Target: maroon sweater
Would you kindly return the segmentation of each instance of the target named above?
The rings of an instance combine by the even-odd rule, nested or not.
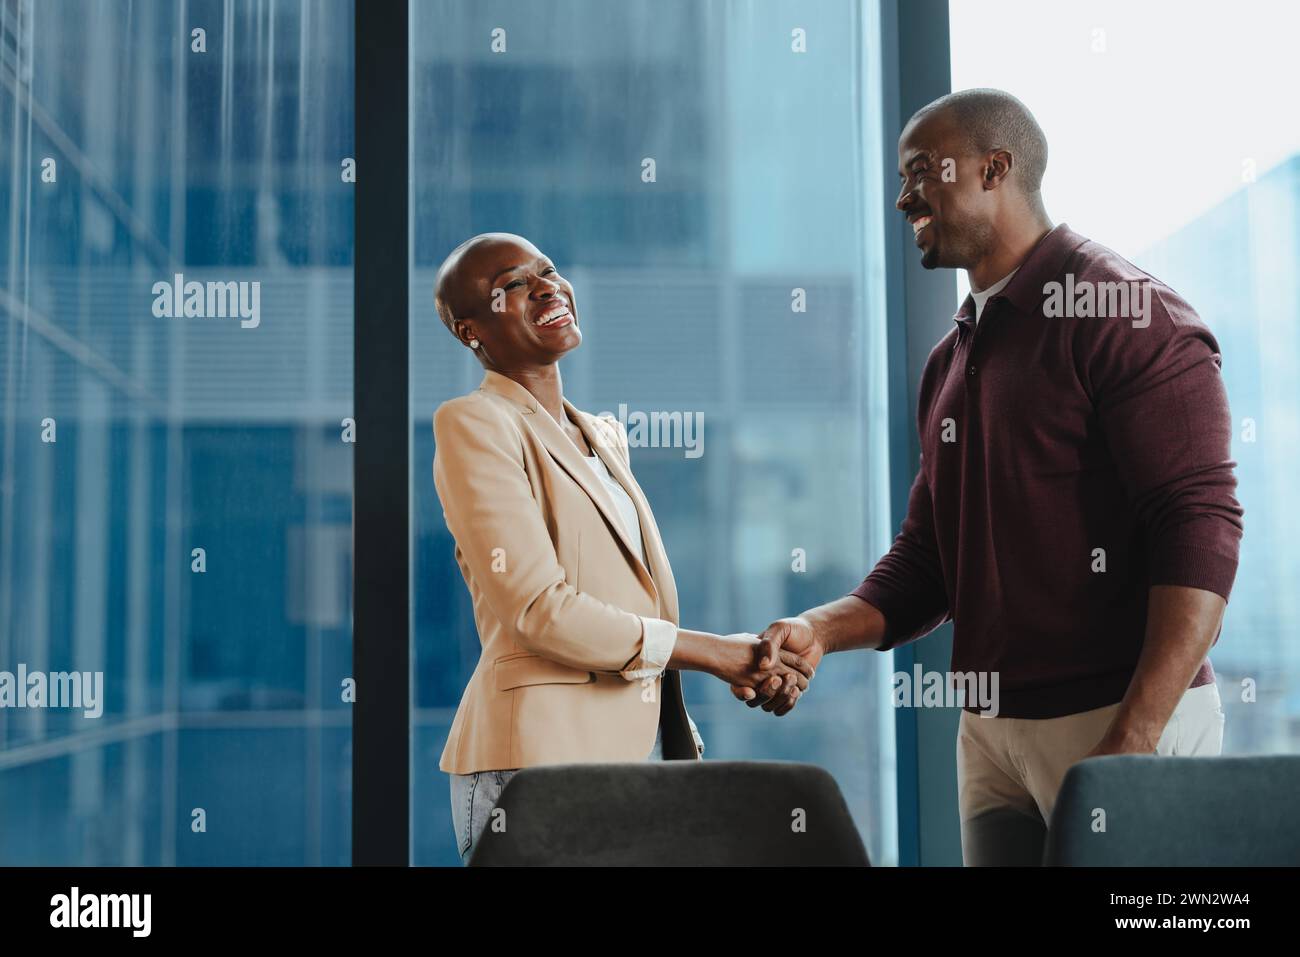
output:
[[[953,328],[929,355],[920,386],[918,424],[922,454],[902,528],[891,548],[853,594],[879,608],[888,623],[883,650],[920,638],[948,619],[954,622],[952,671],[999,672],[999,714],[1004,717],[1049,718],[1110,705],[1123,699],[1144,642],[1149,587],[1176,584],[1208,590],[1227,598],[1235,576],[1243,521],[1230,454],[1231,422],[1216,339],[1179,294],[1114,253],[1060,224],[1039,241],[1002,292],[988,301],[977,325],[970,296],[960,306]],[[1087,284],[1123,282],[1134,294],[1124,315],[1116,289]],[[1214,680],[1207,657],[1190,686]]]

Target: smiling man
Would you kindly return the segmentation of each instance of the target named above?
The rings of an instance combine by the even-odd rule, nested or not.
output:
[[[1069,766],[1087,756],[1118,753],[1218,754],[1224,720],[1208,652],[1218,636],[1237,565],[1242,518],[1230,454],[1231,423],[1216,339],[1179,294],[1111,251],[1048,218],[1039,190],[1047,161],[1047,139],[1022,102],[998,90],[968,90],[938,99],[912,116],[899,139],[900,211],[909,221],[925,268],[965,268],[972,289],[925,365],[917,408],[922,456],[901,530],[890,550],[852,594],[768,627],[762,654],[793,648],[814,666],[825,653],[859,648],[886,650],[924,636],[946,620],[954,621],[953,672],[998,673],[1000,690],[996,718],[964,708],[956,746],[963,855],[966,864],[1037,864],[1059,786]],[[1098,307],[1119,284],[1140,285],[1142,309]],[[1057,309],[1062,288],[1078,290],[1080,308]],[[761,696],[734,687],[736,696],[773,711]]]

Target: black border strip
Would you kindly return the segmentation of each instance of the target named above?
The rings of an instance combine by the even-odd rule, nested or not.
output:
[[[357,425],[354,459],[353,541],[353,651],[357,696],[353,707],[352,770],[352,864],[405,866],[409,864],[410,757],[409,634],[409,300],[408,0],[355,0],[355,153],[356,157],[354,283],[354,415]]]
[[[920,377],[930,350],[951,327],[955,289],[952,270],[924,270],[916,255],[910,228],[892,206],[900,188],[897,176],[897,138],[914,110],[951,91],[949,0],[881,0],[881,26],[883,117],[886,279],[891,510],[895,532],[905,517],[910,489],[919,464],[919,438],[916,431],[916,410]],[[946,709],[920,714],[917,709],[896,708],[897,801],[900,866],[961,865],[953,744],[959,714]],[[918,662],[927,670],[948,670],[951,651],[951,625],[943,625],[935,634],[894,650],[894,669],[909,673]]]

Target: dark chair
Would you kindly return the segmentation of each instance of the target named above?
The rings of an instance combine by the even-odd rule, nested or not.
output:
[[[509,780],[496,806],[504,811],[503,828],[495,830],[491,816],[472,854],[470,866],[549,865],[562,866],[869,865],[868,856],[833,776],[817,766],[786,762],[659,761],[630,763],[557,765],[523,769]]]
[[[1044,853],[1044,865],[1072,866],[1253,866],[1300,865],[1300,810],[1296,807],[1300,788],[1300,756],[1173,757],[1120,755],[1087,759],[1068,770],[1053,810]],[[1104,821],[1104,831],[1093,823]]]

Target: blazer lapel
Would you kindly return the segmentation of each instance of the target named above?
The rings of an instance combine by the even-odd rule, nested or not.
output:
[[[480,388],[503,396],[519,405],[531,430],[538,438],[551,456],[589,496],[622,544],[631,562],[651,594],[659,596],[650,568],[637,559],[635,546],[628,536],[613,500],[575,445],[561,427],[526,388],[508,377],[488,370]],[[566,400],[565,405],[596,452],[600,454],[602,439],[593,433],[583,418]],[[612,456],[606,455],[601,458],[609,467]],[[616,475],[626,489],[628,483]],[[637,503],[637,513],[641,516],[641,505]],[[643,541],[647,542],[651,536],[643,535]]]
[[[631,498],[639,518],[643,544],[650,573],[658,588],[665,619],[678,623],[677,597],[670,564],[649,504],[635,479],[616,450],[608,447],[607,441],[591,422],[590,417],[564,400],[566,408],[582,430],[593,448],[602,459],[611,473]]]

